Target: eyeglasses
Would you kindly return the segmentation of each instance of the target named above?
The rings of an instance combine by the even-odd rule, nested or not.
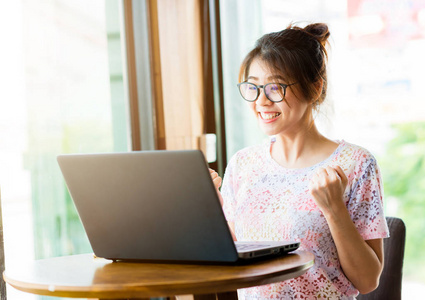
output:
[[[285,98],[286,94],[286,88],[289,86],[296,84],[296,83],[289,84],[275,83],[270,83],[263,85],[256,85],[252,83],[248,82],[242,82],[237,84],[239,91],[241,95],[245,100],[249,102],[253,102],[257,100],[260,94],[260,88],[262,88],[267,98],[271,101],[276,103],[281,101]]]

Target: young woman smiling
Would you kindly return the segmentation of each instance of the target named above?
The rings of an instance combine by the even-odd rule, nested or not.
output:
[[[226,169],[220,193],[224,211],[235,239],[240,240],[298,240],[301,244],[300,249],[314,252],[316,264],[303,276],[280,283],[241,290],[239,296],[245,299],[353,299],[360,293],[368,293],[377,287],[383,266],[383,238],[388,237],[388,230],[383,212],[381,175],[376,160],[370,152],[359,146],[340,140],[331,140],[322,135],[315,125],[313,112],[320,107],[326,97],[327,85],[326,65],[327,61],[326,45],[330,34],[326,24],[318,23],[301,28],[292,25],[282,31],[266,34],[258,40],[255,47],[246,57],[241,66],[238,87],[242,97],[246,100],[262,131],[271,138],[269,142],[240,150],[231,159]],[[212,178],[218,191],[221,185],[221,178],[211,169]]]

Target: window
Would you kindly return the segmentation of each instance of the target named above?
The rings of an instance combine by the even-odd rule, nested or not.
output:
[[[127,96],[125,91],[123,71],[122,10],[116,0],[76,1],[57,0],[53,1],[16,1],[1,5],[0,16],[4,43],[0,50],[0,64],[2,68],[0,83],[0,177],[2,196],[6,265],[18,265],[26,260],[63,255],[91,252],[91,248],[69,195],[56,161],[56,155],[64,153],[112,152],[130,150]],[[8,299],[35,299],[32,295],[20,292],[8,287]]]

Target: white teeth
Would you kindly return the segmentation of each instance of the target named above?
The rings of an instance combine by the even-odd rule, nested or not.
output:
[[[273,119],[280,115],[282,113],[275,112],[277,113],[270,113],[260,112],[261,118],[267,120]]]

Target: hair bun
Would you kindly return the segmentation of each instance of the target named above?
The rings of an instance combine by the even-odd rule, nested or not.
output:
[[[326,45],[328,39],[330,35],[329,29],[327,25],[323,23],[314,23],[305,27],[304,30],[308,33],[315,37],[322,45]]]

